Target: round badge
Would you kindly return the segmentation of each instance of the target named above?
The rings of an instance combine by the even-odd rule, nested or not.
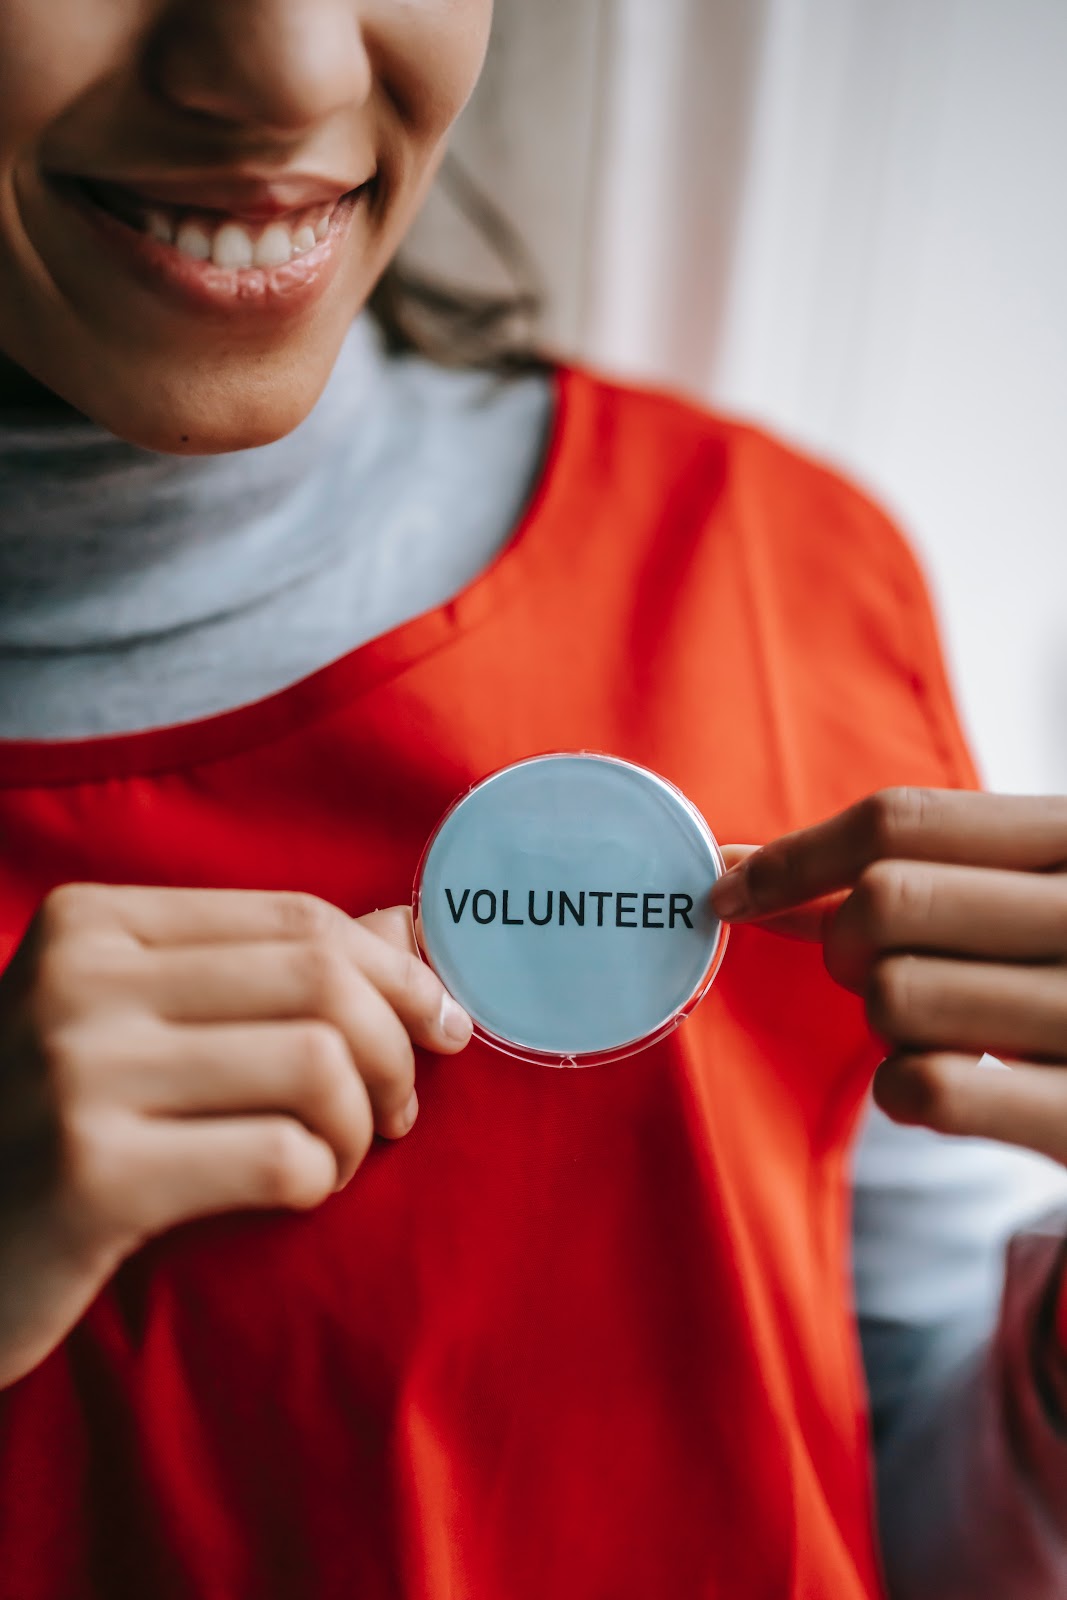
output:
[[[716,840],[699,812],[674,785],[643,767],[612,757],[582,752],[544,755],[516,763],[481,781],[450,808],[427,845],[416,880],[413,909],[416,935],[423,956],[472,1018],[477,1036],[498,1049],[530,1061],[558,1065],[589,1065],[632,1055],[672,1030],[704,998],[723,956],[729,930],[711,912],[709,894],[725,867]]]

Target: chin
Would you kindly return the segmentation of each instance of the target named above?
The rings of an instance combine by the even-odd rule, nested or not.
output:
[[[233,418],[204,416],[203,412],[176,418],[172,413],[155,419],[140,413],[113,417],[97,416],[92,419],[128,444],[151,452],[181,456],[201,456],[216,455],[257,448],[271,444],[291,433],[309,415],[310,406],[303,410],[287,408],[234,422]]]
[[[173,371],[155,385],[142,381],[132,387],[117,386],[94,396],[91,404],[78,406],[98,424],[130,444],[146,450],[175,455],[212,455],[256,448],[276,442],[297,428],[310,414],[328,380],[333,362],[329,361],[284,368],[283,372],[246,371],[239,362],[234,370],[223,369],[212,374],[210,381],[197,382],[194,375],[176,379]]]
[[[184,456],[208,456],[252,449],[272,444],[295,430],[306,418],[312,408],[313,402],[304,409],[276,408],[259,416],[243,418],[239,421],[226,417],[213,418],[202,413],[182,419],[161,419],[158,425],[139,425],[131,420],[131,427],[109,429],[140,448],[160,453]]]

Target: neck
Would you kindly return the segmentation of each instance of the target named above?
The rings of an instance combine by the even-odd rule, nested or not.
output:
[[[85,649],[158,636],[203,620],[207,595],[210,614],[221,615],[250,606],[330,560],[338,540],[347,537],[348,514],[331,493],[336,461],[369,458],[376,448],[380,408],[371,402],[382,381],[384,361],[369,322],[354,326],[326,391],[308,419],[289,436],[265,447],[219,456],[190,458],[159,454],[126,444],[59,404],[12,409],[0,421],[0,650]]]

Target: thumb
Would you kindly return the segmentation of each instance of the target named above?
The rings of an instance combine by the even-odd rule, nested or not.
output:
[[[414,933],[411,910],[407,905],[397,905],[366,914],[356,919],[363,927],[401,952],[415,956],[419,955]]]

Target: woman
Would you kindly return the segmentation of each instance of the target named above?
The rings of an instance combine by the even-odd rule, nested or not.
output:
[[[843,1272],[848,1141],[878,1057],[880,1101],[901,1118],[1067,1154],[1063,946],[1067,805],[949,792],[973,788],[920,579],[892,528],[851,489],[751,430],[577,372],[532,370],[503,386],[389,357],[361,310],[397,250],[483,61],[490,0],[153,0],[141,6],[0,3],[0,337],[5,427],[0,913],[3,1200],[0,1228],[0,1594],[31,1600],[87,1595],[372,1597],[869,1596],[879,1592],[859,1376]],[[670,1041],[608,1070],[556,1074],[493,1057],[412,950],[404,905],[423,842],[447,802],[483,772],[539,749],[603,747],[666,772],[730,839],[786,839],[736,861],[717,893],[721,915],[811,937],[809,946],[740,928],[711,998]],[[1052,1594],[1058,1556],[1048,1529],[1052,1386],[1059,1376],[1053,1250],[1023,1294],[1023,1371],[981,1390],[1018,1406],[1013,1449],[964,1481],[980,1526],[975,1569]],[[898,1592],[963,1572],[967,1553],[948,1529]],[[1022,1062],[1010,1075],[972,1070],[985,1047]]]

